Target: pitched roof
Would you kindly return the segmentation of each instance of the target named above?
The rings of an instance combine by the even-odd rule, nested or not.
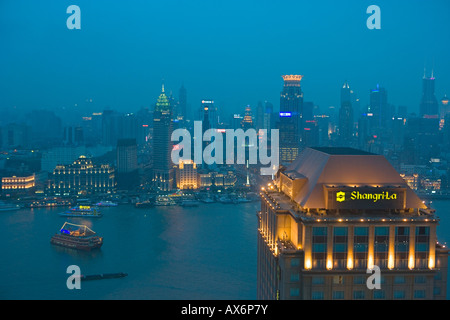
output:
[[[308,148],[301,152],[295,161],[287,167],[286,172],[297,172],[297,174],[306,177],[307,181],[295,197],[295,201],[305,208],[325,208],[324,186],[347,186],[351,187],[355,186],[360,187],[364,186],[375,187],[401,187],[406,189],[406,208],[427,208],[420,199],[387,160],[384,156],[349,148]]]

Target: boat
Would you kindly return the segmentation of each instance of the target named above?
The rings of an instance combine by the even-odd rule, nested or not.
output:
[[[117,206],[118,204],[111,201],[101,201],[97,203],[96,202],[96,206],[101,207],[110,207]]]
[[[21,206],[7,203],[1,202],[0,203],[0,211],[13,211],[21,209]]]
[[[154,202],[153,204],[151,201],[147,200],[142,202],[137,202],[135,205],[135,207],[140,209],[149,208],[154,206]]]
[[[225,204],[229,204],[233,203],[233,200],[231,198],[224,196],[221,197],[217,200],[221,203]]]
[[[91,251],[89,250],[97,249],[101,247],[103,243],[103,238],[96,235],[96,233],[84,225],[78,225],[65,222],[61,229],[50,240],[51,244],[65,247],[80,250]]]
[[[129,274],[121,272],[119,273],[104,274],[92,275],[81,275],[80,278],[83,282],[84,279],[85,281],[92,280],[96,280],[109,279],[126,277]]]
[[[177,204],[175,202],[172,198],[168,197],[161,197],[161,196],[156,199],[155,204],[157,206],[172,206]]]
[[[200,203],[198,201],[194,200],[184,200],[183,202],[182,200],[181,206],[186,207],[197,207]]]
[[[233,199],[234,203],[246,203],[251,202],[251,200],[243,197],[239,197],[237,198],[235,198],[234,201]]]
[[[90,206],[80,205],[81,206],[76,206],[71,208],[67,211],[59,213],[59,215],[66,217],[93,217],[98,218],[96,217],[101,217],[104,215],[99,211],[98,207],[93,206],[95,207]]]

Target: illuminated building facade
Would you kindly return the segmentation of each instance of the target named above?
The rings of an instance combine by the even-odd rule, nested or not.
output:
[[[97,165],[93,164],[92,160],[84,156],[80,156],[73,164],[67,165],[57,165],[51,176],[49,187],[51,192],[56,195],[70,195],[85,194],[110,193],[114,191],[116,187],[115,171],[114,168],[107,164],[103,164]]]
[[[278,126],[279,132],[280,159],[281,163],[290,163],[295,160],[299,152],[300,148],[301,137],[300,136],[301,128],[303,97],[300,82],[303,76],[301,75],[283,75],[284,85],[280,97],[280,110]]]
[[[172,112],[170,102],[164,91],[164,85],[162,91],[157,100],[154,113],[153,126],[153,175],[152,182],[154,187],[162,191],[168,191],[173,189],[175,174],[171,158],[172,145],[171,136],[173,130],[172,117]]]
[[[448,249],[437,242],[436,229],[439,221],[433,210],[428,209],[384,157],[349,148],[306,148],[289,167],[279,171],[273,185],[266,186],[261,193],[262,201],[261,210],[258,214],[258,230],[257,299],[404,299],[446,299]],[[380,289],[370,289],[367,285],[368,274],[366,269],[373,269],[376,265],[380,268]]]
[[[15,176],[9,177],[3,177],[2,180],[2,187],[3,192],[7,192],[24,191],[32,189],[35,187],[35,175],[33,174],[34,175],[23,177],[19,177]]]
[[[182,190],[187,189],[198,189],[197,166],[192,160],[180,160],[177,170],[176,180],[177,182],[177,188]]]

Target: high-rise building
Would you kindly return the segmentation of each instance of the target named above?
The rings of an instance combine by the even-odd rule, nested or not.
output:
[[[351,100],[352,100],[351,91],[350,87],[347,81],[346,81],[341,89],[341,104],[339,112],[339,138],[341,146],[351,147],[353,143],[353,110]]]
[[[209,128],[213,128],[216,129],[218,128],[219,120],[218,110],[216,105],[215,105],[213,100],[202,100],[201,102],[201,106],[199,110],[199,120],[203,121],[204,124],[207,116],[207,119],[209,123]],[[204,114],[207,113],[207,115]]]
[[[423,85],[423,93],[420,105],[420,117],[425,118],[439,118],[439,107],[438,102],[435,96],[435,78],[432,71],[431,77],[427,78],[425,74],[422,81]]]
[[[119,139],[117,145],[117,173],[128,173],[134,171],[138,168],[137,157],[137,146],[136,139],[128,139]]]
[[[268,133],[271,129],[275,128],[276,124],[275,122],[277,118],[273,110],[273,104],[267,101],[266,100],[263,116],[263,124],[262,129],[264,129],[268,130]]]
[[[444,96],[441,100],[440,113],[440,117],[441,119],[445,119],[445,118],[449,113],[450,115],[450,107],[449,100],[447,96],[448,95],[444,95]]]
[[[245,108],[244,118],[243,119],[241,123],[241,128],[242,126],[243,130],[246,130],[253,127],[253,120],[251,107],[248,104]]]
[[[162,91],[157,100],[154,112],[153,125],[153,177],[152,181],[155,188],[164,191],[168,191],[173,188],[174,178],[174,166],[171,159],[171,153],[173,145],[171,139],[171,135],[173,130],[172,117],[170,102],[164,91],[164,84],[162,87]]]
[[[283,75],[284,85],[280,97],[280,109],[278,125],[280,144],[280,159],[281,163],[289,163],[295,160],[299,152],[301,139],[302,121],[303,93],[302,92],[300,82],[303,76],[301,75]]]
[[[383,156],[349,148],[306,148],[291,165],[278,173],[274,185],[270,184],[261,193],[261,209],[258,213],[257,299],[446,299],[448,250],[437,241],[438,218],[433,210],[427,207]],[[368,285],[373,283],[366,270],[378,272],[378,289]]]
[[[389,107],[387,99],[387,91],[377,83],[377,87],[370,92],[370,102],[369,111],[372,115],[371,119],[373,123],[372,128],[379,130],[375,133],[380,133],[382,128],[386,128],[387,124],[386,122],[392,117]]]

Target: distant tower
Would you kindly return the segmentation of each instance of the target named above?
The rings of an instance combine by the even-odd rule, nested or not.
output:
[[[242,128],[245,130],[246,130],[253,127],[253,123],[252,112],[251,108],[248,104],[245,109],[245,114],[243,119],[241,123]]]
[[[163,191],[168,191],[173,188],[174,176],[174,171],[171,157],[172,145],[171,136],[173,128],[172,119],[172,113],[169,99],[164,92],[164,84],[162,87],[162,91],[157,100],[154,112],[153,127],[153,179],[152,179],[154,187]]]
[[[383,128],[386,126],[386,123],[389,118],[390,114],[388,110],[387,93],[385,89],[378,84],[377,85],[376,89],[371,90],[370,95],[370,113],[372,113],[373,125],[374,127]]]
[[[213,100],[202,100],[201,102],[201,106],[199,110],[199,118],[201,121],[205,121],[205,115],[208,119],[209,125],[208,130],[209,128],[213,129],[217,129],[219,120],[217,107],[215,105]],[[204,114],[207,113],[207,115]]]
[[[341,106],[339,112],[339,129],[340,145],[350,147],[353,137],[353,110],[351,100],[351,90],[348,83],[346,81],[341,89]]]
[[[302,124],[301,122],[302,118],[303,96],[300,83],[303,76],[301,75],[283,75],[284,85],[280,97],[280,110],[278,126],[279,132],[280,159],[282,163],[289,163],[295,160],[299,152],[301,139],[300,134]]]
[[[435,96],[435,79],[432,71],[431,77],[427,78],[425,73],[423,79],[423,93],[420,105],[420,116],[423,118],[439,118],[439,109],[438,102]]]

